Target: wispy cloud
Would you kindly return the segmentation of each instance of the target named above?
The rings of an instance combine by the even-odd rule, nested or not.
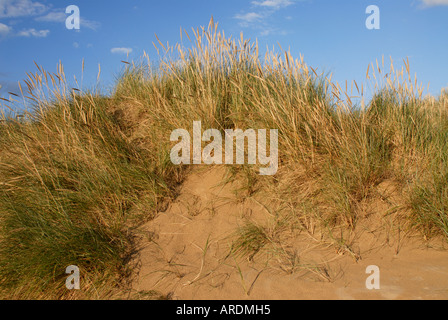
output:
[[[65,23],[66,20],[68,16],[65,12],[65,9],[55,9],[45,15],[35,18],[35,21],[42,22],[46,22]],[[84,27],[93,30],[97,30],[100,26],[101,24],[99,22],[95,21],[88,20],[81,17],[80,26],[82,28]]]
[[[99,22],[95,21],[88,20],[81,17],[81,19],[80,24],[81,28],[85,27],[92,30],[97,30],[100,26],[101,24]]]
[[[23,37],[33,37],[42,38],[47,37],[50,32],[50,30],[37,30],[34,28],[25,29],[19,32],[17,32],[13,31],[13,28],[6,25],[2,23],[0,23],[0,36],[4,36]]]
[[[298,2],[304,0],[255,0],[251,2],[252,6],[252,11],[247,13],[241,13],[234,15],[234,19],[239,20],[239,26],[246,28],[250,28],[258,31],[261,36],[266,36],[274,34],[286,34],[287,32],[276,27],[272,25],[273,20],[272,16],[282,9],[286,8]]]
[[[111,48],[111,53],[116,54],[129,54],[133,52],[132,48],[121,47]]]
[[[253,12],[248,12],[250,13],[242,14],[236,14],[234,17],[234,18],[243,22],[252,22],[261,20],[263,17],[263,16],[257,13]]]
[[[278,9],[285,7],[287,7],[293,4],[294,4],[294,2],[289,0],[266,0],[262,1],[252,1],[252,5],[253,4],[257,6],[265,7],[269,8]]]
[[[45,15],[35,18],[36,21],[45,22],[65,22],[67,15],[62,11],[51,11]]]
[[[28,0],[0,0],[0,18],[14,18],[19,17],[32,16],[42,14],[46,12],[49,8],[45,5],[39,2]]]
[[[12,28],[2,23],[0,23],[0,36],[3,35],[3,36],[8,34],[11,32]]]
[[[29,37],[38,37],[40,38],[47,37],[47,35],[51,32],[48,30],[37,30],[33,28],[29,29],[27,29],[22,31],[17,34],[18,36]]]
[[[421,0],[424,5],[428,7],[437,6],[448,6],[448,0]]]

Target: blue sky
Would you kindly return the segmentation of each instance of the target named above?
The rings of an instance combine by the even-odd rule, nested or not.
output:
[[[207,26],[212,15],[226,35],[238,36],[242,30],[246,38],[258,39],[261,48],[282,46],[283,50],[290,48],[293,57],[302,54],[306,63],[319,70],[333,73],[333,78],[341,83],[354,80],[361,84],[364,80],[368,64],[384,56],[387,63],[390,55],[398,68],[403,58],[409,57],[412,74],[417,73],[418,81],[426,85],[430,82],[430,93],[437,95],[441,89],[448,86],[448,0],[165,0],[161,1],[143,0],[116,1],[112,0],[78,1],[52,0],[0,0],[0,97],[8,98],[8,92],[18,93],[17,82],[26,78],[26,71],[36,71],[33,60],[49,71],[56,72],[56,64],[62,60],[68,80],[75,75],[80,79],[82,59],[86,59],[83,83],[84,88],[92,87],[96,82],[99,64],[101,64],[101,83],[104,89],[113,87],[114,80],[124,66],[121,60],[138,60],[146,50],[152,60],[156,60],[156,52],[151,42],[157,42],[154,33],[163,41],[172,44],[180,41],[180,26],[188,31],[193,27]],[[79,6],[81,19],[81,30],[68,30],[64,24],[68,15],[64,11],[69,4]],[[367,18],[366,9],[371,4],[380,8],[380,30],[367,30],[365,23]]]

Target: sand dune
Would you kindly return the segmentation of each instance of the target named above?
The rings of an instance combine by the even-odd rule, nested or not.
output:
[[[294,243],[284,252],[297,252],[298,257],[294,266],[292,261],[281,260],[283,256],[261,252],[252,258],[231,255],[230,250],[237,228],[249,220],[261,224],[270,217],[259,202],[249,200],[241,201],[234,195],[235,185],[222,183],[226,171],[223,167],[202,168],[192,173],[183,185],[179,197],[169,208],[143,227],[144,235],[140,240],[139,266],[133,285],[133,290],[142,297],[148,292],[156,292],[174,299],[448,299],[448,252],[431,248],[423,247],[421,243],[411,238],[402,239],[400,244],[392,243],[373,246],[368,235],[360,236],[357,256],[314,241],[311,237],[299,235],[289,243]],[[366,285],[366,268],[370,265],[378,265],[380,272],[380,289],[367,290]]]

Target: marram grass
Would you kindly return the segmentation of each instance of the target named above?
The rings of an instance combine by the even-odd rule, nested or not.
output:
[[[40,68],[21,84],[21,92],[30,110],[22,117],[13,117],[9,110],[18,98],[12,95],[0,101],[5,112],[0,127],[0,298],[91,299],[113,297],[125,287],[133,266],[129,264],[135,252],[135,233],[139,225],[155,216],[176,195],[177,185],[183,181],[188,168],[171,165],[169,133],[176,128],[190,128],[193,121],[201,121],[204,127],[221,129],[279,129],[279,175],[272,177],[258,177],[253,166],[229,166],[235,179],[241,179],[249,197],[259,191],[274,190],[274,202],[283,209],[275,213],[277,220],[311,229],[318,227],[331,240],[334,228],[353,230],[363,218],[363,204],[377,197],[379,184],[386,181],[400,186],[400,219],[404,219],[407,227],[427,239],[436,236],[448,237],[448,96],[445,91],[438,97],[422,97],[423,90],[411,76],[408,61],[400,71],[390,67],[390,72],[384,75],[384,63],[369,66],[366,77],[373,83],[374,97],[368,102],[354,103],[354,96],[363,97],[365,88],[354,82],[346,91],[326,75],[317,73],[301,59],[294,59],[289,52],[267,52],[262,60],[256,41],[227,38],[211,20],[209,27],[193,30],[193,38],[185,31],[182,36],[194,41],[191,47],[155,45],[162,59],[156,68],[149,62],[129,64],[117,82],[113,93],[107,96],[71,88],[66,81],[61,64],[55,74]],[[237,252],[255,254],[270,242],[262,230],[245,226],[232,247]],[[81,270],[83,291],[69,292],[65,287],[65,267],[76,264]]]

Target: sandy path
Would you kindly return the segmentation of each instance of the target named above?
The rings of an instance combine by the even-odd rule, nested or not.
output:
[[[232,235],[235,230],[247,220],[260,221],[266,218],[267,212],[258,204],[251,201],[238,202],[235,197],[231,185],[220,186],[225,171],[220,167],[191,174],[184,184],[179,198],[164,212],[144,226],[145,235],[141,242],[142,248],[140,252],[140,268],[133,285],[133,291],[142,293],[154,290],[175,299],[360,299],[448,299],[448,251],[422,248],[419,244],[405,244],[397,255],[394,246],[383,246],[379,249],[362,255],[362,259],[357,261],[350,255],[338,255],[333,248],[317,246],[309,241],[300,243],[300,252],[307,252],[310,258],[291,273],[287,268],[281,269],[274,266],[289,265],[283,261],[266,264],[266,256],[257,256],[251,261],[229,255]],[[370,265],[377,265],[380,271],[380,289],[367,290],[366,285],[366,268]]]

